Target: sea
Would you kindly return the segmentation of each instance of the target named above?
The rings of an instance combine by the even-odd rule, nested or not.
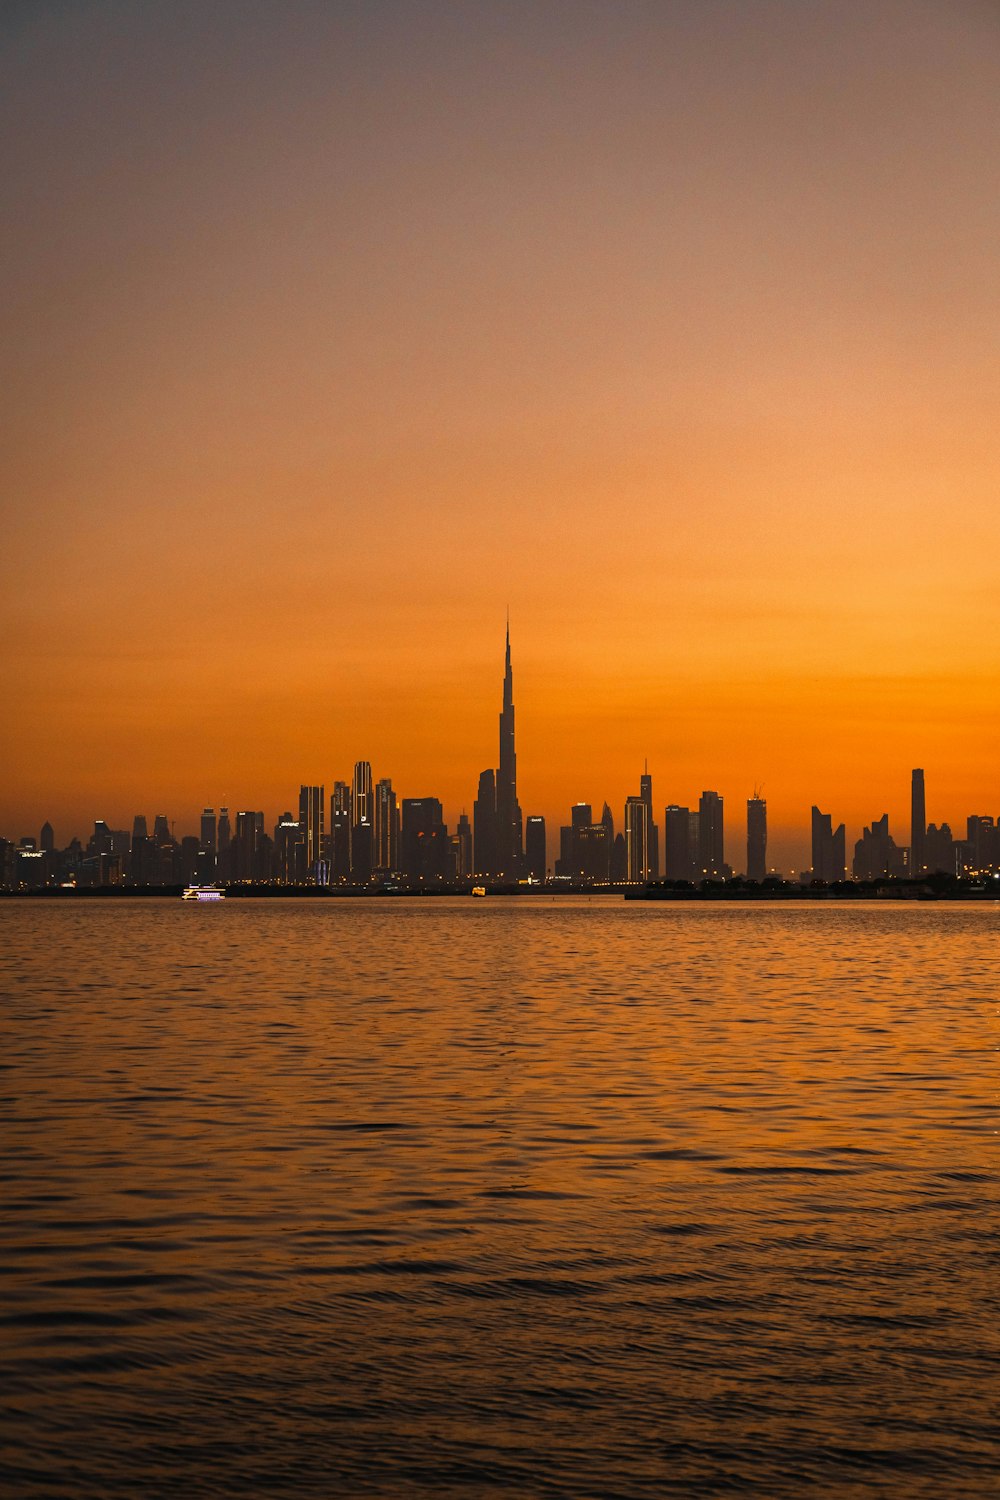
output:
[[[540,896],[502,899],[4,901],[0,905],[0,1365],[0,1490],[6,1497],[441,1496],[508,1497],[982,1497],[1000,1494],[1000,1187],[998,1087],[1000,904],[653,904]]]

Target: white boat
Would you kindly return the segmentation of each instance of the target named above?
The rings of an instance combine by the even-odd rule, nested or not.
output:
[[[188,885],[182,893],[182,900],[189,901],[209,902],[222,901],[225,896],[225,890],[215,886],[208,886]]]
[[[477,885],[472,888],[471,894],[472,896],[481,898],[487,895],[486,886]]]

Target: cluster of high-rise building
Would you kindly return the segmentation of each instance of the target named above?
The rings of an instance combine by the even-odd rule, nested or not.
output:
[[[570,822],[559,829],[559,855],[554,864],[554,878],[586,884],[633,884],[661,878],[684,881],[730,878],[733,872],[724,857],[723,798],[715,791],[703,791],[696,810],[674,804],[665,807],[661,858],[660,828],[654,814],[652,779],[647,768],[640,777],[640,793],[626,797],[622,830],[616,834],[612,810],[606,801],[599,820],[594,821],[591,804],[577,803],[570,809]],[[754,852],[762,880],[765,876],[766,840],[766,804],[757,797],[747,804],[754,807]]]
[[[931,875],[976,876],[1000,872],[1000,820],[987,815],[969,815],[966,820],[965,837],[955,837],[948,823],[928,823],[926,817],[926,793],[924,771],[918,767],[911,773],[911,824],[909,845],[899,845],[890,834],[888,814],[865,827],[854,847],[852,874],[857,881],[890,878],[917,879]],[[843,828],[837,831],[843,845]]]
[[[434,797],[398,798],[389,778],[374,779],[370,762],[357,761],[350,780],[335,780],[328,801],[324,785],[301,785],[297,811],[287,810],[269,830],[263,811],[205,808],[198,833],[176,839],[166,815],[136,816],[131,830],[117,830],[98,819],[86,844],[76,837],[60,850],[48,821],[37,838],[0,839],[0,887],[11,889],[59,885],[148,887],[219,882],[419,889],[527,882],[592,887],[642,884],[658,880],[694,883],[733,879],[733,867],[726,861],[723,796],[713,790],[703,790],[696,807],[667,804],[661,825],[655,816],[652,779],[646,766],[637,793],[626,798],[620,830],[607,801],[595,820],[591,803],[576,803],[558,833],[558,855],[550,867],[544,816],[523,817],[517,790],[513,680],[508,626],[499,732],[499,766],[481,771],[471,822],[464,810],[452,832],[445,823],[441,801]],[[949,825],[926,822],[924,772],[912,772],[910,843],[898,846],[890,834],[887,814],[866,827],[855,845],[851,873],[855,880],[1000,873],[1000,818],[969,815],[964,838],[955,838]],[[811,816],[812,866],[799,879],[833,884],[847,880],[846,828],[814,805]],[[767,803],[757,789],[747,802],[745,880],[761,883],[777,874],[767,866]]]

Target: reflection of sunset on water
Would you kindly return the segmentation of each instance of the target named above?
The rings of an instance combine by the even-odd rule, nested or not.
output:
[[[250,1454],[258,1494],[380,1493],[459,1487],[492,1494],[490,1476],[546,1478],[555,1493],[646,1495],[671,1482],[703,1494],[725,1474],[757,1494],[798,1496],[803,1475],[829,1493],[877,1495],[885,1470],[935,1474],[948,1494],[992,1492],[996,1335],[988,1318],[996,1243],[996,1001],[983,985],[996,953],[995,907],[671,908],[598,900],[526,901],[230,902],[206,911],[171,902],[1,905],[0,924],[12,985],[7,1205],[0,1230],[10,1296],[1,1315],[27,1473],[57,1472],[85,1435],[93,1493],[166,1495],[191,1483],[231,1494]],[[167,1444],[164,1417],[185,1436]]]

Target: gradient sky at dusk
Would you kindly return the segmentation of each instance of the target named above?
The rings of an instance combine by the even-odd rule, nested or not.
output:
[[[202,806],[292,808],[300,781],[345,779],[360,756],[405,795],[440,795],[452,821],[496,757],[505,607],[512,609],[521,806],[560,822],[571,800],[623,803],[648,755],[658,809],[715,787],[727,797],[728,855],[742,865],[743,799],[763,783],[778,863],[801,862],[812,801],[857,829],[886,810],[906,843],[910,766],[926,767],[930,819],[1000,812],[1000,338],[1000,8],[971,0],[682,0],[554,3],[16,3],[0,10],[0,190],[4,707],[0,834],[17,838],[51,817],[58,839],[163,810],[188,832]]]

